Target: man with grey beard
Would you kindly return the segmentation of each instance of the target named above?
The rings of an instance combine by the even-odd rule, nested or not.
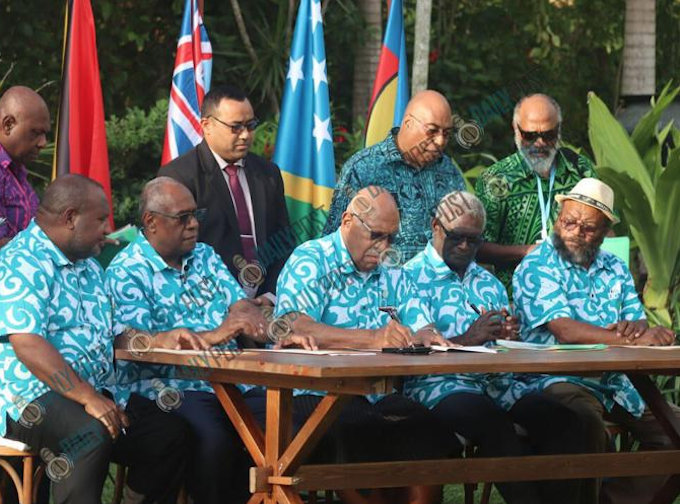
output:
[[[557,206],[552,203],[553,197],[570,191],[581,178],[594,176],[592,165],[588,159],[568,149],[559,147],[562,118],[561,110],[555,99],[543,94],[534,94],[522,98],[514,108],[513,127],[517,152],[499,161],[487,169],[477,182],[476,191],[487,211],[487,224],[484,235],[486,242],[479,249],[477,257],[479,262],[495,265],[495,274],[511,292],[512,271],[526,254],[534,248],[537,242],[549,236],[557,214]]]
[[[674,344],[675,334],[665,327],[649,327],[630,272],[623,261],[600,247],[607,232],[619,220],[613,212],[614,196],[612,189],[601,181],[585,177],[568,194],[556,196],[555,200],[561,207],[552,235],[526,256],[514,273],[513,284],[516,313],[520,318],[521,338],[532,343],[557,344],[616,344],[662,346]],[[529,384],[575,411],[586,429],[586,442],[589,452],[604,452],[609,446],[604,420],[624,426],[640,442],[641,450],[670,449],[672,444],[628,378],[623,373],[605,373],[600,377],[531,375]],[[615,504],[651,502],[655,493],[665,481],[665,476],[608,479],[602,487],[602,498],[598,499],[596,486],[582,496],[580,503]]]

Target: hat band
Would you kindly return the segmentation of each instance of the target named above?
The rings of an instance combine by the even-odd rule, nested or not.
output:
[[[606,213],[613,214],[613,211],[607,206],[601,202],[590,197],[585,195],[575,193],[571,193],[567,195],[571,199],[578,200],[593,206],[597,208]]]

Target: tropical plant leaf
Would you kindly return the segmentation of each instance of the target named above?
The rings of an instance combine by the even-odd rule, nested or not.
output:
[[[680,86],[671,91],[672,80],[663,89],[657,99],[651,99],[652,108],[639,121],[631,135],[631,139],[637,150],[642,153],[646,152],[654,142],[655,138],[654,135],[663,112],[673,101],[680,91]]]
[[[658,245],[663,252],[670,276],[669,280],[672,284],[679,267],[678,260],[680,249],[680,226],[678,226],[678,218],[680,214],[680,147],[672,150],[669,154],[667,165],[660,177],[657,186],[657,191],[655,205],[655,213],[657,217],[659,226],[658,235],[660,239]]]
[[[612,115],[606,106],[592,91],[588,96],[589,116],[589,136],[591,145],[597,165],[603,167],[608,167],[629,177],[641,188],[647,202],[654,201],[655,192],[650,176],[638,152],[622,126]]]

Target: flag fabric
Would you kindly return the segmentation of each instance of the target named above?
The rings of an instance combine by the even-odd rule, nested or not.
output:
[[[200,124],[200,110],[205,95],[210,89],[212,65],[212,48],[199,9],[198,0],[186,0],[172,80],[167,123],[161,166],[189,150],[202,141],[202,130]]]
[[[402,0],[392,0],[389,10],[388,19],[377,71],[367,117],[366,126],[365,145],[370,146],[385,139],[391,128],[395,127],[400,125],[409,99],[408,75],[402,4]]]
[[[111,193],[108,154],[103,103],[96,44],[95,24],[90,0],[68,0],[66,4],[65,27],[65,37],[63,51],[61,96],[58,116],[53,167],[53,178],[68,173],[84,175],[98,182],[103,186],[111,209]]]
[[[329,210],[335,183],[335,167],[326,62],[320,0],[301,0],[299,7],[291,49],[273,161],[280,167],[284,183],[286,199],[291,222],[306,218],[313,212],[323,212],[323,221]],[[323,222],[320,227],[306,230],[299,240],[315,238],[323,227]]]

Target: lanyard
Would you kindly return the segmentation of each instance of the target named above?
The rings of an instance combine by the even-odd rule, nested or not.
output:
[[[544,198],[541,180],[536,173],[539,206],[541,213],[541,222],[542,228],[541,233],[541,237],[544,241],[548,237],[547,228],[548,219],[550,214],[551,198],[555,176],[555,168],[552,166],[551,171],[549,185],[549,191],[547,201]]]

